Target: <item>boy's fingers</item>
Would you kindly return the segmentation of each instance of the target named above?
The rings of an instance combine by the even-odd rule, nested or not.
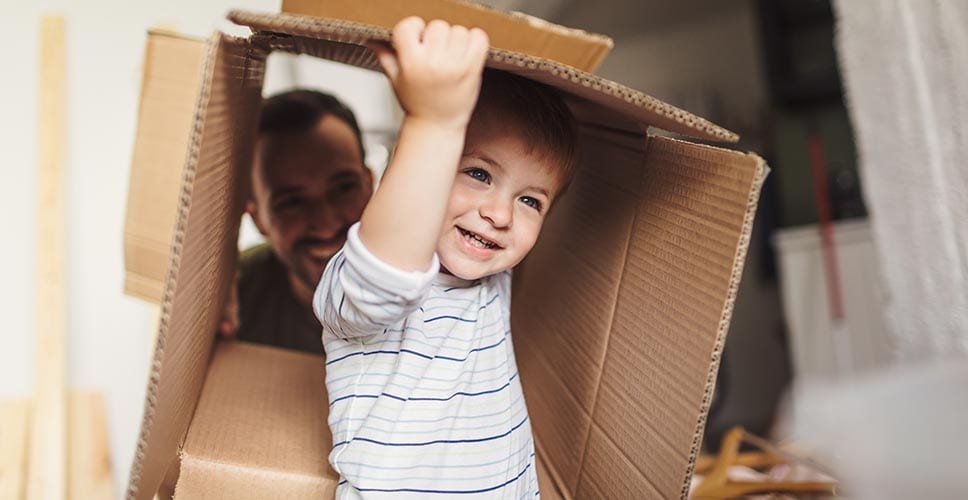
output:
[[[378,62],[391,81],[395,81],[399,73],[399,64],[394,51],[386,42],[378,41],[372,41],[367,44],[368,48],[373,51]]]
[[[450,28],[448,37],[449,43],[449,49],[451,57],[458,57],[463,58],[466,54],[468,48],[469,32],[466,27],[459,25],[454,25]]]
[[[467,55],[475,61],[483,65],[488,53],[489,47],[489,38],[485,31],[478,28],[472,28],[469,32],[469,37]]]
[[[450,30],[450,25],[446,22],[442,20],[436,19],[427,24],[426,28],[423,35],[423,43],[427,46],[439,50],[445,48],[447,43]]]
[[[398,22],[392,31],[392,43],[397,52],[406,54],[414,50],[419,46],[425,27],[425,23],[422,18],[415,16],[410,16]]]

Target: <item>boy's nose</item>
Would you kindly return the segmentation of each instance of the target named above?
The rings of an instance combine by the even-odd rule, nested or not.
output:
[[[513,208],[511,203],[501,199],[491,198],[481,205],[479,212],[481,217],[489,221],[492,226],[499,228],[510,228],[513,218]]]

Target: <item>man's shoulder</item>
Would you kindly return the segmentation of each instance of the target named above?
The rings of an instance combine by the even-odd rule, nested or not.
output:
[[[268,244],[259,244],[240,252],[237,267],[239,274],[239,287],[243,290],[254,284],[265,285],[269,282],[277,281],[278,276],[285,276],[285,269]]]
[[[275,263],[277,259],[270,246],[266,243],[262,243],[248,248],[239,253],[238,266],[240,273],[244,274],[248,271],[251,271]]]

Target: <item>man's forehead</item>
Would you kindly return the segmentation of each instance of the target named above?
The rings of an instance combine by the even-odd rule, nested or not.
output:
[[[282,168],[267,168],[262,172],[261,180],[267,189],[273,192],[284,190],[292,190],[296,191],[309,190],[320,186],[324,187],[341,181],[358,179],[364,167],[353,164],[321,164],[316,168],[312,169],[298,168],[287,168],[283,165],[276,165]]]
[[[355,133],[349,127],[337,118],[326,117],[317,128],[298,133],[261,134],[258,140],[256,164],[258,179],[268,184],[296,182],[322,182],[343,175],[359,175],[364,167]]]

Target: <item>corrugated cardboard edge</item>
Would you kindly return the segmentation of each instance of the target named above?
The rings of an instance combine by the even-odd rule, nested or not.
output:
[[[148,445],[154,420],[158,389],[161,377],[173,300],[177,284],[177,278],[188,217],[191,207],[192,189],[197,168],[205,114],[211,94],[212,80],[211,75],[213,71],[219,39],[217,35],[209,39],[206,45],[202,70],[202,85],[196,102],[190,141],[186,156],[181,191],[177,213],[177,220],[172,241],[169,263],[162,300],[156,345],[150,371],[146,393],[143,419],[127,487],[126,498],[133,499],[139,495],[143,463]]]
[[[593,73],[615,45],[607,36],[556,24],[522,13],[469,0],[423,0],[419,2],[400,2],[396,0],[378,0],[369,2],[365,8],[351,8],[347,11],[345,4],[340,2],[320,2],[312,0],[282,0],[282,13],[352,21],[390,28],[400,19],[407,15],[420,15],[428,20],[437,17],[442,17],[459,24],[499,29],[502,33],[496,33],[492,40],[497,47],[531,53],[523,47],[542,39],[550,43],[543,46],[530,45],[535,51],[535,55],[544,55]],[[514,33],[524,42],[520,45],[504,37]]]
[[[709,121],[636,90],[559,62],[518,53],[491,48],[487,66],[507,71],[550,85],[654,127],[690,137],[719,142],[737,142],[738,135]],[[288,35],[363,46],[370,40],[390,40],[390,29],[355,22],[289,14],[268,14],[234,10],[229,13],[228,18],[238,24],[247,26],[268,38],[279,33],[280,44]],[[373,60],[360,66],[378,70],[377,63]]]
[[[727,295],[717,333],[711,360],[710,370],[708,374],[694,436],[688,459],[688,465],[683,482],[680,499],[687,500],[697,458],[701,450],[706,421],[712,400],[726,338],[745,264],[762,187],[770,171],[764,160],[756,154],[746,152],[746,156],[754,158],[757,164],[756,173],[753,178],[742,228],[734,259],[734,264],[729,283]],[[723,148],[708,147],[734,153],[740,152]],[[667,139],[671,141],[693,145],[684,141]]]

